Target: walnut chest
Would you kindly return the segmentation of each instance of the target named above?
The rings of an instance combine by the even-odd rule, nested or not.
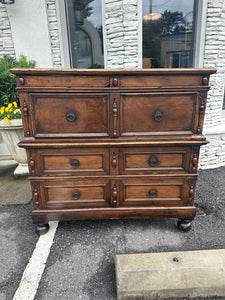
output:
[[[39,234],[48,231],[48,220],[98,219],[103,218],[136,218],[169,217],[178,218],[178,228],[185,230],[189,230],[196,211],[194,200],[200,146],[207,143],[202,131],[210,73],[215,73],[214,69],[94,70],[84,70],[64,69],[60,70],[40,69],[11,69],[17,76],[17,81],[24,127],[24,137],[19,145],[26,148],[27,152],[33,200],[32,218]]]

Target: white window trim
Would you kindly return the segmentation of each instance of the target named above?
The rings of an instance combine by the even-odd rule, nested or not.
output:
[[[103,52],[104,64],[104,68],[108,68],[107,59],[107,50],[106,39],[107,41],[106,36],[106,20],[105,15],[106,17],[105,10],[105,0],[101,0],[102,12],[102,23],[103,33],[102,31],[103,37]]]
[[[208,0],[198,0],[197,3],[196,13],[195,20],[195,28],[197,28],[195,35],[194,47],[193,58],[194,58],[193,65],[196,68],[202,68],[204,65],[204,54],[205,42],[206,26],[207,12],[208,4]]]
[[[142,0],[137,0],[138,10],[138,68],[142,68],[142,64],[143,60],[142,61],[143,49],[142,40],[143,36],[142,33],[143,28],[142,21]]]
[[[63,68],[70,68],[71,66],[70,60],[70,56],[68,40],[68,33],[66,21],[67,18],[65,8],[65,0],[56,0],[56,9],[58,24],[59,37],[62,65]]]

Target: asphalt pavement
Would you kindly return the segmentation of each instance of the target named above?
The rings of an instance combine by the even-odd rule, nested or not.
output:
[[[143,253],[216,249],[225,249],[225,166],[217,169],[199,171],[195,200],[198,211],[191,230],[187,233],[176,230],[176,219],[121,220],[104,220],[60,222],[58,226],[47,262],[34,299],[39,300],[51,300],[55,299],[66,300],[116,300],[116,290],[114,260],[116,254]],[[24,270],[30,258],[38,240],[30,217],[31,203],[19,205],[0,205],[0,232],[1,236],[0,251],[0,300],[12,300],[13,296],[19,285]],[[225,299],[225,298],[213,298],[208,299]]]

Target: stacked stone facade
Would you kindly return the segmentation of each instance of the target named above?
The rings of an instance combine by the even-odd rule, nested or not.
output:
[[[201,148],[200,162],[199,166],[204,169],[217,167],[225,165],[225,123],[223,119],[222,108],[224,94],[225,78],[225,4],[224,0],[212,1],[214,0],[208,0],[207,20],[206,27],[204,63],[204,67],[207,68],[213,67],[217,69],[217,73],[211,76],[210,82],[211,88],[209,92],[208,97],[204,127],[204,132],[210,143],[207,145]]]
[[[106,68],[137,68],[138,66],[138,4],[137,0],[105,0],[105,30],[106,48],[105,46],[106,53],[103,54],[106,56]]]
[[[7,10],[5,5],[0,3],[0,58],[4,56],[5,55],[9,55],[15,57],[15,52],[14,47],[11,30],[10,22],[8,16]]]
[[[61,56],[60,46],[59,35],[59,31],[57,17],[56,7],[55,0],[48,0],[46,1],[47,7],[47,13],[48,17],[49,31],[51,47],[52,57],[52,61],[53,67],[57,68],[61,68],[62,67]]]

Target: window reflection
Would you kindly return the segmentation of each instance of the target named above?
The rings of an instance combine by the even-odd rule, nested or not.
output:
[[[66,3],[67,19],[67,23],[69,35],[69,46],[70,50],[71,66],[75,68],[103,68],[103,52],[102,23],[102,19],[101,0],[67,0]]]
[[[193,20],[194,0],[184,1],[186,0],[172,0],[168,1],[162,0],[143,0],[143,68],[183,68],[192,67],[193,41]]]

